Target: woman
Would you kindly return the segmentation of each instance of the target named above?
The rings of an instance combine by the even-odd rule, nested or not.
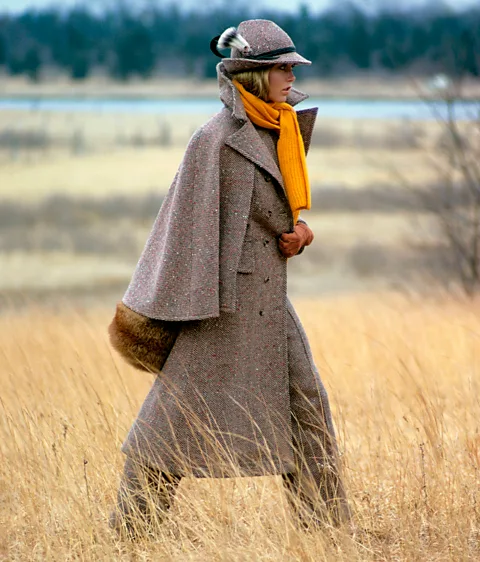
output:
[[[211,41],[211,51],[222,57],[217,48],[231,47],[231,58],[223,58],[217,68],[223,109],[193,135],[182,163],[157,218],[131,282],[110,329],[116,348],[126,355],[133,354],[137,363],[158,372],[154,357],[159,350],[154,338],[144,330],[145,342],[133,345],[123,335],[131,326],[160,320],[163,326],[171,326],[175,342],[122,447],[127,459],[112,525],[133,534],[164,516],[182,476],[217,477],[281,474],[297,512],[306,526],[312,521],[328,521],[338,524],[349,519],[349,511],[339,473],[336,444],[327,395],[314,365],[307,338],[286,293],[287,259],[299,254],[313,239],[313,232],[299,217],[300,210],[310,208],[310,193],[305,160],[317,109],[295,112],[292,106],[308,97],[293,88],[293,66],[311,63],[297,53],[290,37],[272,21],[248,20]]]

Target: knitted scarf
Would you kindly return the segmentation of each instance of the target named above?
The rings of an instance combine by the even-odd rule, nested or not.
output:
[[[294,217],[294,224],[296,224],[301,210],[311,208],[311,198],[305,152],[303,141],[299,127],[296,113],[293,107],[287,103],[267,103],[249,92],[237,81],[233,79],[233,83],[239,92],[247,115],[252,122],[261,127],[280,131],[277,148],[280,170],[284,181],[286,194]]]

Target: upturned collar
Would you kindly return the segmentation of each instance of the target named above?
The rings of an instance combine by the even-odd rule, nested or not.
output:
[[[228,74],[222,62],[217,65],[217,72],[220,94],[220,98],[224,105],[231,110],[234,117],[240,121],[245,122],[248,120],[240,95],[237,89],[233,84],[231,75]],[[292,107],[305,100],[310,96],[294,88],[292,88],[289,93],[286,102],[292,106]]]

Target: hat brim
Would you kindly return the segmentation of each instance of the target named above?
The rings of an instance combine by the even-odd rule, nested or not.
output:
[[[221,59],[228,73],[233,73],[251,70],[257,68],[272,66],[278,64],[309,65],[313,64],[311,62],[295,52],[293,53],[288,53],[280,56],[274,59],[264,60],[259,60],[243,58],[227,58]]]

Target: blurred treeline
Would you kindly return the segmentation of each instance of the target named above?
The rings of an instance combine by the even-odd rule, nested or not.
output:
[[[158,74],[207,78],[215,76],[215,67],[218,60],[209,50],[210,39],[230,26],[252,17],[261,17],[274,20],[294,38],[298,50],[316,64],[300,71],[304,77],[327,76],[352,73],[359,71],[424,73],[443,72],[455,77],[466,75],[480,76],[480,6],[461,12],[455,12],[445,6],[440,5],[400,11],[391,6],[369,16],[351,3],[339,3],[337,8],[318,14],[311,13],[305,5],[295,15],[264,10],[253,13],[251,9],[231,6],[225,3],[210,10],[181,10],[174,5],[163,7],[154,5],[141,11],[130,9],[123,4],[115,10],[93,13],[87,9],[29,11],[16,15],[0,15],[0,69],[11,75],[23,74],[35,81],[51,73],[65,73],[75,80],[82,80],[93,74],[105,74],[119,80],[125,80],[132,76],[147,77]]]

